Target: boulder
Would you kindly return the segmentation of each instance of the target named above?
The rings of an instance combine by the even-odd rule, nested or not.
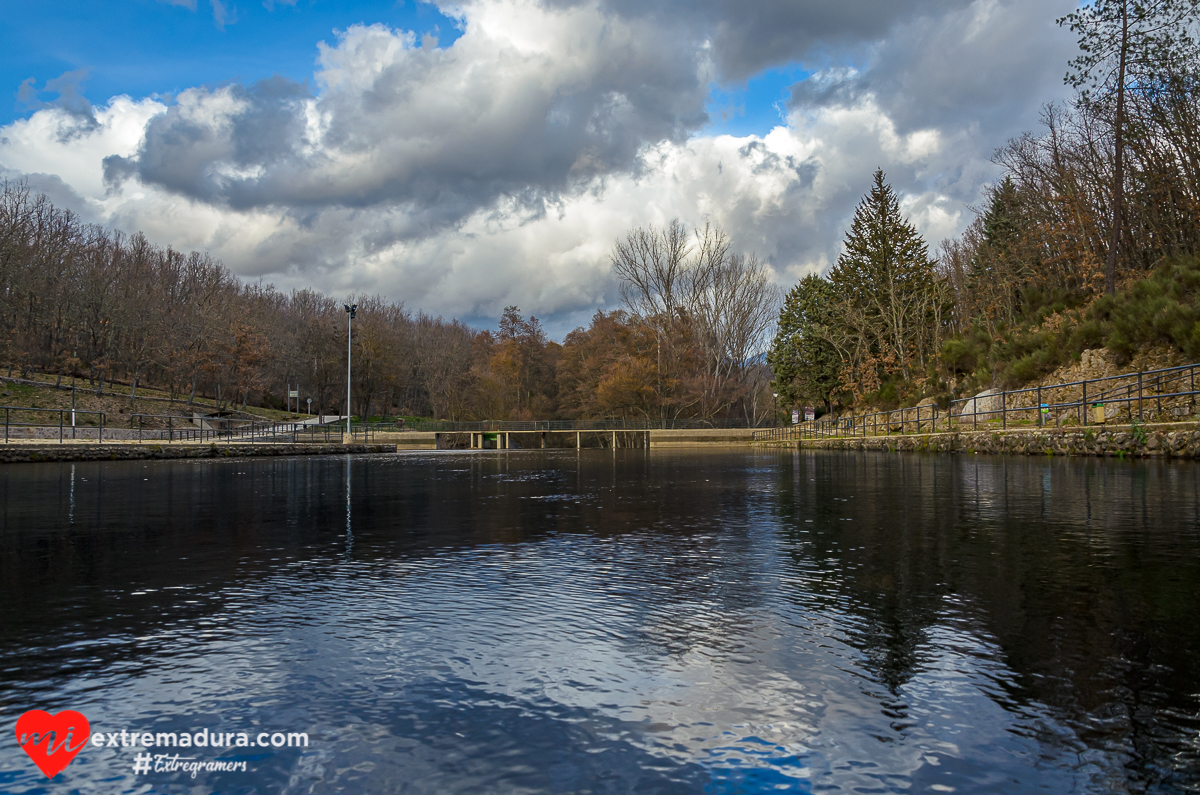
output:
[[[953,407],[953,413],[957,415],[968,415],[1001,410],[1003,397],[1000,391],[993,389],[988,389]]]

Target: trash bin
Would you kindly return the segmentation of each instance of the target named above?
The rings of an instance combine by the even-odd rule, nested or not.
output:
[[[1093,422],[1097,424],[1104,424],[1106,421],[1106,416],[1104,404],[1100,403],[1096,403],[1092,405]]]

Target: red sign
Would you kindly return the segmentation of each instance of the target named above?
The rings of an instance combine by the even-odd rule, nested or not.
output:
[[[15,730],[17,742],[47,777],[52,778],[69,764],[87,742],[90,736],[90,725],[84,714],[71,710],[63,710],[54,715],[35,709],[25,713],[18,719]]]

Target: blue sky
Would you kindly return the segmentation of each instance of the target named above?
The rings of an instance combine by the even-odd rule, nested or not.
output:
[[[104,104],[111,96],[127,94],[135,98],[175,93],[194,86],[253,81],[278,74],[299,82],[311,81],[319,41],[335,41],[334,29],[343,30],[356,23],[382,23],[394,28],[435,34],[443,46],[451,43],[460,35],[454,20],[444,16],[432,5],[412,0],[347,3],[316,0],[298,0],[291,6],[277,0],[269,7],[260,0],[228,0],[222,5],[229,20],[219,26],[210,0],[195,0],[196,9],[159,0],[57,0],[53,2],[7,2],[4,25],[0,27],[0,80],[5,100],[0,106],[0,125],[30,114],[33,110],[17,98],[21,83],[32,77],[38,89],[67,72],[88,70],[82,93],[93,104]],[[54,101],[53,91],[40,94],[41,101]]]
[[[442,14],[436,6],[416,0],[369,0],[354,3],[317,0],[224,2],[215,9],[209,0],[194,0],[194,9],[184,0],[125,0],[105,3],[83,0],[10,3],[0,34],[0,83],[5,101],[0,104],[0,126],[30,115],[42,103],[54,103],[58,92],[45,86],[68,73],[82,73],[82,82],[67,78],[92,105],[101,105],[116,94],[137,97],[171,95],[188,88],[233,82],[248,83],[277,74],[311,86],[318,41],[334,42],[335,32],[356,24],[375,24],[437,36],[440,46],[450,45],[460,34],[457,21]],[[791,86],[808,76],[798,65],[766,69],[743,84],[710,85],[708,134],[764,134],[784,121],[783,108]],[[20,90],[29,79],[36,93]]]
[[[455,19],[426,2],[302,0],[8,0],[0,33],[0,179],[21,179],[82,218],[186,251],[207,251],[244,279],[344,296],[379,293],[416,309],[489,326],[510,303],[540,317],[557,336],[620,300],[609,263],[613,242],[639,224],[714,223],[728,231],[735,249],[766,261],[782,287],[835,261],[855,206],[881,166],[930,246],[960,232],[997,170],[991,155],[1011,137],[1036,128],[1043,103],[1064,97],[1062,75],[1075,43],[1053,20],[1075,7],[1073,0],[453,0]],[[319,42],[327,43],[330,85],[318,96],[313,81]],[[440,48],[415,46],[397,31],[436,36]],[[309,86],[308,95],[271,80],[274,75]],[[94,109],[89,114],[70,93],[77,88]]]
[[[706,108],[711,120],[706,132],[742,136],[753,134],[763,135],[776,126],[784,123],[786,118],[785,104],[790,96],[791,87],[807,78],[809,73],[796,63],[787,67],[766,69],[743,84],[735,84],[724,86],[715,84],[710,87],[710,98]]]

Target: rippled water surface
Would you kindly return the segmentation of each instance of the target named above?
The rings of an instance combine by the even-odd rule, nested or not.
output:
[[[1196,464],[843,453],[568,451],[183,462],[11,465],[0,467],[0,725],[0,792],[686,793],[819,792],[1195,792],[1200,786],[1200,471]],[[32,708],[81,711],[97,732],[308,732],[308,748],[179,748],[195,759],[245,761],[245,772],[132,772],[139,749],[89,746],[52,781],[38,771],[15,743],[15,719]]]

